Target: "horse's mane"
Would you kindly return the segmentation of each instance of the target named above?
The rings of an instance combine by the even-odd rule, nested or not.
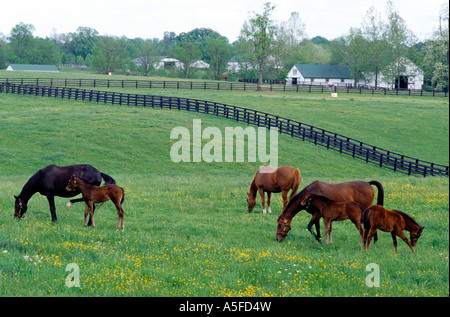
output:
[[[306,190],[308,190],[310,187],[311,186],[317,182],[319,181],[317,180],[308,185],[304,188],[291,199],[284,210],[283,209],[283,213],[285,209],[286,210],[291,207],[291,205],[295,203],[300,197],[305,194]]]
[[[89,185],[94,186],[92,184],[85,179],[81,177],[75,175],[75,177],[81,180],[85,183]]]
[[[403,217],[414,223],[416,225],[420,226],[411,216],[402,211],[394,209],[393,211],[394,211],[398,213]]]
[[[36,191],[35,186],[39,183],[40,179],[40,173],[41,171],[39,170],[29,179],[22,189],[22,190],[19,196],[22,197],[26,195],[27,196],[28,196],[30,192],[34,194]]]
[[[256,176],[258,174],[259,170],[257,170],[254,175],[251,182],[250,189],[250,195],[251,193],[254,198],[255,198],[257,193],[257,190],[255,182]]]

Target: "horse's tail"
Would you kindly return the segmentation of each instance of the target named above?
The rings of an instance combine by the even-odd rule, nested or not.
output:
[[[300,170],[297,168],[295,168],[293,172],[294,174],[294,182],[291,194],[291,196],[297,192],[301,181],[301,177]]]
[[[383,187],[381,183],[377,181],[370,181],[369,183],[370,185],[374,185],[376,186],[378,191],[377,200],[377,205],[383,206],[384,202],[384,191]]]
[[[100,172],[101,175],[105,182],[104,185],[113,184],[115,185],[116,183],[116,181],[110,176],[106,174]]]
[[[118,187],[122,190],[122,198],[120,204],[122,205],[124,201],[125,197],[124,189],[122,187]]]
[[[363,226],[365,231],[369,231],[371,226],[370,227],[370,222],[369,217],[370,219],[370,215],[371,207],[367,208],[363,211],[362,216],[360,221]]]

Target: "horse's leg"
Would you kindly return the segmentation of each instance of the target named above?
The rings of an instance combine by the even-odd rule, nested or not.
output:
[[[87,224],[87,226],[92,226],[92,221],[90,216]],[[93,209],[92,213],[94,213],[96,208],[95,204],[93,202],[92,204],[92,211]]]
[[[316,231],[317,237],[319,242],[321,242],[320,226],[320,216],[316,219],[315,224]]]
[[[414,254],[415,253],[416,253],[409,240],[406,236],[403,231],[399,230],[396,233],[396,235],[400,237],[402,240],[406,242]]]
[[[296,185],[295,185],[292,187],[291,194],[290,194],[288,202],[295,196],[298,190],[299,184],[298,184]]]
[[[93,202],[89,202],[89,216],[90,214],[89,220],[90,218],[89,222],[91,223],[93,229],[94,227],[95,229],[94,215],[95,207],[94,209],[94,204]]]
[[[283,211],[287,205],[288,201],[287,199],[288,191],[283,190],[282,193],[283,207]]]
[[[396,235],[394,231],[392,231],[391,234],[394,246],[395,253],[397,254],[397,242]]]
[[[373,236],[376,234],[377,230],[376,228],[372,227],[370,231],[369,232],[366,243],[366,251],[369,251],[370,247],[370,244]]]
[[[360,245],[362,248],[363,244],[364,238],[363,239],[364,231],[364,230],[360,221],[360,217],[355,217],[353,215],[350,219],[356,227],[358,230],[360,234]]]
[[[370,232],[370,228],[367,229],[369,230],[365,230],[364,228],[363,235],[363,250],[366,250],[367,246],[368,237]]]
[[[319,242],[321,242],[320,233],[320,225],[318,225],[319,220],[321,216],[322,215],[318,212],[315,212],[312,217],[308,225],[308,229],[315,239]],[[316,231],[318,231],[319,235],[316,235],[312,230],[312,225],[315,224],[316,224]]]
[[[89,211],[89,207],[87,201],[85,204],[84,222],[83,226],[86,227],[87,225],[87,218]]]
[[[123,232],[124,230],[124,225],[123,220],[124,216],[124,212],[119,202],[115,202],[115,206],[117,210],[118,216],[117,232],[118,231],[120,227]]]
[[[54,196],[50,194],[46,196],[49,203],[50,210],[51,214],[52,222],[57,222],[57,218],[55,209]]]
[[[84,199],[83,198],[79,198],[77,199],[73,199],[68,202],[66,206],[67,209],[70,209],[73,205],[73,204],[77,202],[84,201]]]
[[[323,219],[325,230],[325,243],[328,244],[332,242],[330,242],[331,238],[331,222],[329,218],[324,217]]]
[[[266,214],[265,203],[264,193],[264,189],[260,188],[259,187],[258,191],[261,197],[262,204],[263,210],[263,214]]]
[[[268,199],[267,200],[268,209],[268,213],[271,214],[271,210],[270,206],[271,202],[271,197],[272,193],[271,192],[267,192]],[[284,211],[284,208],[283,209]]]
[[[367,234],[365,242],[365,251],[367,251],[368,252],[370,248],[370,244],[372,237],[372,235],[370,231],[368,232],[367,233]]]
[[[333,243],[332,236],[332,232],[333,220],[330,220],[329,231],[329,243],[331,244]]]

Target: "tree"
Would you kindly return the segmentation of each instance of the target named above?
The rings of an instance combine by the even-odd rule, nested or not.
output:
[[[206,48],[211,40],[220,40],[228,44],[228,39],[217,32],[211,29],[207,28],[196,28],[189,32],[185,33],[184,32],[180,34],[176,37],[176,42],[181,42],[185,41],[193,43],[198,47],[201,53],[200,59],[208,61],[208,56],[206,52]]]
[[[5,68],[6,66],[6,49],[7,45],[5,40],[5,36],[0,32],[0,68]]]
[[[389,56],[389,47],[385,37],[387,25],[384,23],[376,9],[372,5],[367,12],[363,20],[361,31],[363,36],[367,42],[364,55],[366,65],[365,70],[365,76],[367,80],[369,76],[373,76],[375,80],[375,90],[378,86],[378,78],[382,70],[387,66],[390,59]]]
[[[298,13],[299,12],[292,12],[290,18],[285,22],[280,23],[277,29],[277,34],[276,39],[279,51],[279,55],[281,59],[285,69],[290,69],[292,65],[299,62],[306,62],[305,58],[299,58],[299,56],[304,56],[304,52],[301,45],[306,42],[304,39],[306,35],[305,30],[305,25],[302,21]]]
[[[260,14],[253,12],[253,16],[247,21],[244,24],[240,34],[240,39],[249,43],[249,47],[251,51],[247,54],[248,59],[255,65],[258,72],[258,90],[262,90],[263,77],[263,73],[268,62],[271,56],[275,55],[280,48],[276,45],[276,35],[277,29],[274,22],[271,18],[271,14],[275,8],[270,2],[264,4],[263,14]]]
[[[355,28],[351,28],[348,34],[340,37],[332,42],[333,60],[339,60],[339,63],[344,63],[349,66],[350,72],[354,79],[354,85],[356,86],[358,80],[366,69],[367,67],[365,56],[365,49],[367,46],[367,41],[363,37],[360,29]]]
[[[231,49],[230,45],[226,42],[222,40],[218,39],[211,39],[208,43],[205,49],[205,56],[210,63],[210,67],[211,77],[215,79],[219,79],[226,70],[227,62],[231,56]]]
[[[447,2],[441,10],[439,20],[440,21],[438,29],[434,32],[432,40],[428,44],[426,48],[427,53],[425,59],[425,65],[431,72],[431,83],[434,88],[440,90],[449,89],[449,29],[448,25],[449,17],[449,7]]]
[[[144,76],[148,76],[149,72],[153,69],[153,64],[155,61],[155,49],[151,41],[147,41],[140,47],[139,51],[139,55],[138,60],[140,61],[141,65],[141,70],[144,75]]]
[[[306,35],[305,30],[305,25],[302,21],[300,17],[298,12],[292,12],[290,18],[285,22],[280,23],[278,28],[277,35],[278,39],[288,48],[292,48],[299,45],[305,38]]]
[[[99,38],[97,45],[94,50],[93,63],[93,67],[97,72],[108,74],[109,72],[113,72],[117,69],[122,65],[125,57],[124,43],[118,39],[114,37],[109,37],[103,36]]]
[[[176,44],[171,51],[171,55],[175,58],[179,60],[183,65],[181,71],[185,78],[189,78],[193,75],[194,69],[191,64],[193,63],[201,58],[201,51],[195,43],[191,42],[185,39]]]
[[[10,34],[9,41],[9,45],[11,49],[12,56],[10,56],[10,61],[18,63],[30,63],[31,54],[30,53],[30,48],[33,47],[33,39],[34,41],[33,33],[35,29],[32,24],[26,24],[22,22],[13,27]]]
[[[401,79],[400,80],[401,73],[406,67],[405,61],[407,61],[406,57],[408,52],[408,47],[412,46],[416,40],[415,36],[407,27],[406,23],[396,10],[391,0],[387,1],[387,13],[388,17],[386,33],[386,40],[390,49],[388,52],[391,57],[388,71],[391,75],[392,81],[400,83]]]
[[[60,61],[60,57],[57,50],[53,42],[38,38],[33,40],[33,44],[28,50],[30,56],[28,62],[32,64],[58,64]]]
[[[78,27],[76,31],[72,36],[72,41],[71,45],[74,56],[82,56],[84,60],[88,54],[92,54],[98,38],[98,31],[94,29],[87,27]]]

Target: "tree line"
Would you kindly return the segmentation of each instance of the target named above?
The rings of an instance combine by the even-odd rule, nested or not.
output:
[[[79,27],[73,32],[59,34],[54,33],[45,38],[33,36],[34,26],[22,22],[13,27],[8,35],[0,34],[0,68],[4,68],[9,64],[75,64],[88,67],[100,73],[118,72],[139,73],[143,75],[178,76],[188,78],[219,79],[225,75],[249,79],[257,79],[261,84],[263,79],[273,79],[284,80],[290,68],[296,63],[347,64],[356,82],[362,79],[374,79],[376,86],[380,74],[390,67],[389,73],[400,73],[405,66],[402,61],[409,59],[424,71],[426,83],[436,89],[448,89],[449,83],[448,67],[449,63],[449,23],[448,4],[444,4],[440,12],[435,14],[440,18],[435,30],[428,40],[420,42],[406,24],[390,0],[384,16],[374,7],[370,7],[363,18],[359,27],[353,27],[345,34],[331,41],[319,35],[309,40],[305,31],[306,27],[298,12],[293,12],[287,21],[279,22],[271,18],[276,7],[269,2],[264,4],[261,12],[253,12],[243,24],[239,38],[233,43],[217,32],[208,28],[199,28],[178,34],[171,32],[165,32],[162,39],[155,38],[151,39],[121,37],[100,35],[97,30],[89,27]],[[154,69],[162,56],[168,56],[178,59],[185,66],[178,69]],[[231,58],[240,65],[237,74],[227,74],[227,63]],[[211,65],[208,69],[200,71],[191,64],[200,59]]]

